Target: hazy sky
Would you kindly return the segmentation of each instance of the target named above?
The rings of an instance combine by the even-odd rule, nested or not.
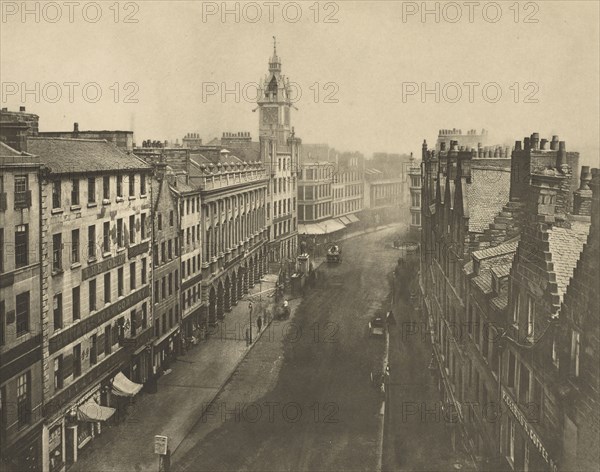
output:
[[[487,128],[495,142],[507,142],[537,132],[548,139],[553,133],[567,141],[567,150],[579,150],[585,163],[599,165],[599,2],[477,2],[472,13],[464,2],[425,2],[426,8],[440,13],[421,17],[422,2],[277,2],[269,19],[269,2],[226,3],[233,12],[222,18],[222,2],[84,2],[70,8],[68,3],[25,2],[30,12],[24,16],[20,2],[3,2],[0,39],[2,106],[17,110],[20,105],[40,115],[40,130],[68,130],[76,120],[82,129],[134,129],[137,144],[146,139],[179,139],[188,132],[199,132],[205,141],[226,131],[249,131],[257,138],[258,114],[253,112],[254,83],[265,76],[275,34],[284,72],[303,91],[292,117],[297,134],[307,143],[326,142],[340,150],[359,150],[369,156],[376,151],[419,153],[423,138],[433,143],[439,128]],[[420,95],[423,84],[434,93],[437,82],[439,94]],[[93,104],[98,89],[103,95]],[[23,98],[24,87],[33,91]]]

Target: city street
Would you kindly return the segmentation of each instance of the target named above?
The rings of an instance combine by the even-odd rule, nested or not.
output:
[[[209,409],[174,453],[172,464],[175,471],[212,471],[361,470],[372,471],[376,469],[380,454],[382,418],[380,414],[381,395],[370,383],[371,370],[381,372],[385,341],[368,336],[367,322],[378,309],[386,310],[385,301],[389,292],[388,275],[396,263],[397,253],[385,245],[397,230],[387,229],[343,242],[344,260],[340,265],[320,265],[317,287],[309,291],[292,319],[285,323],[274,323],[240,365],[230,381]]]

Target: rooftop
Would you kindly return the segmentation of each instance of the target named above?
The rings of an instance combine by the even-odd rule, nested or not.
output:
[[[510,171],[506,169],[484,168],[473,167],[471,170],[472,181],[467,186],[466,196],[469,220],[469,232],[483,233],[494,220],[495,216],[500,212],[505,204],[509,201],[510,183]]]
[[[113,144],[103,140],[64,138],[36,137],[27,137],[28,151],[39,156],[41,163],[48,167],[50,171],[56,174],[112,171],[118,170],[123,171],[152,169],[144,161],[133,154],[125,153]]]

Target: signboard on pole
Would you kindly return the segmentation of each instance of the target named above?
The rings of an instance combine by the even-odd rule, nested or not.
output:
[[[155,435],[154,442],[154,453],[157,454],[161,455],[165,455],[167,454],[168,446],[168,438],[167,436]]]

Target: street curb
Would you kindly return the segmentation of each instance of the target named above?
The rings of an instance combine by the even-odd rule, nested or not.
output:
[[[378,441],[378,461],[376,469],[376,472],[381,472],[383,465],[383,448],[385,436],[385,426],[386,406],[386,402],[385,397],[382,403],[380,417],[381,415],[381,428],[380,437]],[[390,338],[389,327],[386,330],[386,342],[384,359],[383,363],[385,372],[385,366],[388,365],[389,359],[389,350]],[[386,398],[389,392],[387,385],[385,390]]]
[[[208,409],[213,405],[216,399],[223,391],[225,387],[229,382],[240,365],[246,358],[250,352],[260,339],[264,333],[274,320],[272,317],[269,322],[264,325],[264,327],[257,336],[253,343],[247,346],[245,352],[241,355],[239,359],[235,364],[231,371],[220,385],[214,395],[207,404],[205,401],[205,406],[202,410],[197,420],[188,431],[181,442],[171,451],[171,458],[174,456],[179,447],[185,440],[189,434],[203,418]],[[290,309],[290,319],[292,316],[292,309]]]

